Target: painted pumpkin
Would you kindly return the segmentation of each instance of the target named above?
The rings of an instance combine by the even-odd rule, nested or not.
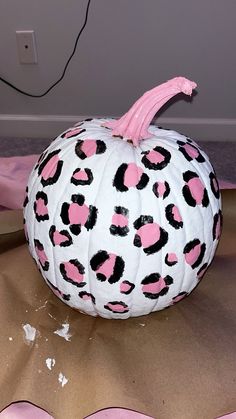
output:
[[[182,77],[177,77],[145,93],[120,120],[102,119],[88,119],[75,125],[56,138],[41,156],[29,179],[24,207],[25,227],[30,251],[47,284],[60,299],[72,307],[90,315],[123,319],[147,314],[174,304],[189,294],[197,285],[213,258],[220,235],[222,220],[220,194],[217,179],[207,156],[194,141],[174,131],[166,130],[150,124],[153,117],[160,107],[173,96],[182,92],[190,96],[196,84]]]

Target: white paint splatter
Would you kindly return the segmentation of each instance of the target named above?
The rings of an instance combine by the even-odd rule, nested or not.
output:
[[[37,311],[38,311],[42,309],[43,308],[45,308],[48,302],[49,301],[45,301],[45,304],[41,306],[34,310]]]
[[[34,341],[35,339],[37,330],[32,326],[29,324],[25,324],[24,326],[23,324],[23,329],[25,333],[25,338],[28,343],[30,343]]]
[[[60,384],[61,382],[61,384],[63,388],[66,383],[67,385],[68,380],[62,373],[61,371],[59,374],[58,380]]]
[[[62,328],[55,331],[54,330],[54,334],[56,334],[62,337],[67,341],[70,341],[71,336],[73,336],[69,333],[69,329],[70,325],[68,323],[64,323],[63,325],[62,323]]]
[[[143,327],[147,324],[144,323],[140,323],[139,325]]]
[[[13,338],[11,337],[9,337],[9,341],[13,341]]]
[[[48,313],[48,316],[52,318],[57,321],[57,319],[50,314],[52,313]]]
[[[47,358],[46,360],[46,364],[48,369],[51,370],[53,366],[54,367],[55,365],[55,359],[51,358]]]

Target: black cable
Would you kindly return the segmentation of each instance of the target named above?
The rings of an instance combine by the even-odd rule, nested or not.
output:
[[[44,93],[36,95],[28,93],[18,88],[11,83],[1,77],[0,76],[0,81],[1,81],[22,94],[30,97],[39,98],[44,96],[48,94],[56,85],[60,83],[60,82],[64,77],[68,66],[71,60],[75,53],[79,39],[83,32],[86,26],[88,18],[89,9],[91,1],[92,0],[88,0],[87,6],[86,8],[85,19],[83,24],[77,36],[73,50],[65,66],[61,76],[54,84],[47,89]]]

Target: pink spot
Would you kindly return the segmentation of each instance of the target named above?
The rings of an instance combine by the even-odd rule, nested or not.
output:
[[[74,179],[79,180],[86,180],[84,181],[88,180],[88,176],[86,172],[82,170],[80,170],[80,171],[74,174],[73,177]]]
[[[77,135],[81,132],[81,128],[78,129],[78,128],[74,129],[73,129],[69,131],[65,134],[65,138],[71,138],[69,137]]]
[[[59,159],[58,155],[55,155],[49,160],[43,169],[41,174],[44,179],[46,180],[50,177],[53,177],[55,174],[57,169],[57,165],[59,161]]]
[[[86,156],[89,157],[95,154],[96,154],[97,145],[95,140],[85,139],[87,140],[84,140],[81,146],[81,149]]]
[[[126,293],[127,292],[130,290],[131,286],[130,284],[123,282],[120,284],[120,292]]]
[[[36,211],[37,215],[42,216],[46,215],[47,213],[48,215],[48,210],[43,199],[41,198],[39,198],[36,202]]]
[[[172,209],[172,213],[175,221],[180,222],[182,221],[182,218],[180,214],[179,210],[175,205]]]
[[[48,260],[44,250],[39,250],[36,246],[36,253],[39,259],[40,263],[44,266],[46,264],[44,263],[48,261]]]
[[[170,262],[177,262],[178,260],[177,255],[174,253],[169,253],[167,257],[167,260]]]
[[[158,224],[154,223],[148,223],[150,224],[146,224],[138,229],[137,233],[139,236],[141,240],[142,246],[145,248],[150,246],[157,242],[160,238],[160,227]]]
[[[124,227],[128,225],[128,221],[127,217],[121,214],[114,214],[112,218],[112,224],[118,227],[118,226],[120,227]]]
[[[129,163],[125,173],[124,180],[124,185],[128,187],[132,187],[137,185],[138,184],[143,173],[143,170],[134,163]]]
[[[173,297],[173,302],[177,303],[178,302],[185,298],[187,294],[186,293],[181,295],[175,297],[174,299]]]
[[[69,219],[71,224],[79,224],[83,225],[86,223],[89,213],[89,208],[85,205],[83,205],[81,206],[76,203],[72,203],[69,208],[69,212],[68,210],[69,215]]]
[[[214,177],[212,181],[214,189],[215,189],[217,192],[219,188],[218,187],[217,181]]]
[[[113,311],[122,313],[123,312],[127,311],[127,307],[124,307],[124,306],[120,304],[108,303],[107,306],[108,307]]]
[[[189,144],[185,144],[183,147],[189,156],[194,159],[195,157],[196,159],[199,155],[199,152],[194,148],[190,145]]]
[[[158,294],[159,293],[165,288],[166,288],[166,284],[163,278],[161,276],[160,278],[157,282],[143,285],[142,287],[142,291],[146,293]]]
[[[86,301],[91,300],[91,296],[86,294],[85,293],[82,297],[82,299]]]
[[[208,264],[205,268],[204,270],[203,268],[198,276],[198,280],[201,280],[206,272],[208,268]]]
[[[68,240],[68,238],[64,235],[59,232],[60,231],[55,231],[53,235],[53,240],[55,244],[55,245],[59,245],[64,242]]]
[[[194,179],[190,179],[187,184],[188,184],[190,190],[193,198],[195,199],[197,204],[201,204],[204,194],[204,187],[200,179],[198,178],[192,178]]]
[[[154,150],[152,150],[146,155],[148,156],[146,156],[149,161],[154,164],[158,164],[164,161],[165,157],[160,153]]]
[[[157,185],[156,190],[157,188],[157,192],[160,197],[162,197],[166,191],[166,188],[165,183],[161,182],[158,182]]]
[[[186,263],[188,263],[189,265],[193,265],[197,260],[200,254],[201,250],[201,244],[199,244],[197,245],[187,253],[186,252],[185,257]]]
[[[109,254],[109,258],[96,270],[96,273],[100,273],[104,275],[108,278],[109,277],[113,274],[114,267],[116,260],[116,255],[114,254]]]
[[[80,273],[77,267],[75,266],[70,262],[64,262],[64,266],[66,273],[67,277],[71,279],[75,282],[77,282],[79,283],[83,281],[83,275],[81,274]]]
[[[215,233],[217,241],[220,237],[221,233],[221,220],[219,216],[217,221]]]

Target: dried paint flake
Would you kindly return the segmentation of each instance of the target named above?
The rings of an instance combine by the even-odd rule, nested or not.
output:
[[[56,334],[62,337],[67,341],[70,341],[71,336],[73,336],[69,333],[69,329],[70,325],[68,323],[64,323],[63,325],[62,323],[62,328],[55,331],[54,330],[54,334]]]
[[[55,364],[55,359],[51,358],[47,358],[45,362],[46,362],[46,365],[49,370],[51,370],[53,366],[54,368]]]
[[[25,333],[25,338],[27,342],[32,342],[34,341],[36,336],[36,332],[37,332],[35,328],[29,324],[25,324],[24,326],[23,324],[23,329]]]
[[[61,382],[61,384],[63,388],[66,383],[67,385],[68,380],[62,373],[61,371],[59,374],[58,380],[60,384]]]

